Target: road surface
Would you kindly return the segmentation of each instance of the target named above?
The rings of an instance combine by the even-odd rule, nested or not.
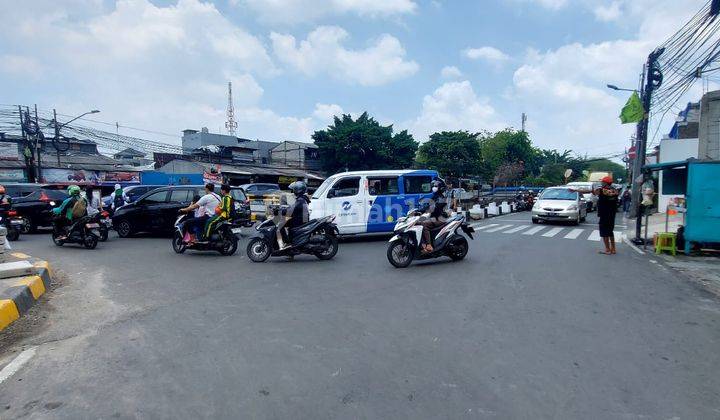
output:
[[[441,260],[417,263],[406,269],[391,268],[383,239],[344,241],[335,260],[324,262],[311,257],[271,260],[263,264],[251,263],[242,252],[232,257],[189,251],[184,255],[173,254],[168,238],[148,237],[121,239],[114,237],[91,252],[74,246],[54,247],[48,235],[25,235],[15,249],[49,260],[66,276],[28,316],[0,335],[0,369],[23,355],[13,374],[0,383],[0,418],[254,418],[261,419],[496,418],[691,419],[720,417],[720,305],[717,299],[622,243],[616,256],[599,255],[594,214],[581,227],[532,225],[526,212],[480,222],[466,261]]]

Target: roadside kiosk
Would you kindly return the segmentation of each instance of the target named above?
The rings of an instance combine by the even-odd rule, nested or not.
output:
[[[684,231],[685,245],[684,250],[685,254],[689,254],[693,243],[720,243],[720,161],[711,161],[692,159],[687,160],[647,165],[643,167],[644,172],[663,171],[663,194],[684,194],[686,202],[686,213]]]

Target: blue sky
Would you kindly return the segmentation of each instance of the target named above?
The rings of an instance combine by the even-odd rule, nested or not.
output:
[[[327,125],[334,114],[368,112],[379,120],[410,131],[421,142],[434,130],[491,130],[519,126],[521,112],[529,114],[528,130],[536,145],[602,156],[622,151],[633,128],[619,125],[617,115],[627,96],[606,90],[605,83],[635,87],[646,54],[684,23],[705,2],[696,0],[481,0],[474,1],[406,0],[163,0],[35,0],[29,5],[10,0],[0,0],[0,9],[8,12],[7,20],[17,24],[0,28],[0,103],[38,104],[42,108],[56,107],[68,115],[93,108],[102,109],[96,120],[168,133],[178,137],[142,134],[150,139],[178,143],[180,129],[206,126],[216,132],[224,123],[226,82],[233,80],[239,136],[264,139],[310,141],[310,133]],[[140,135],[129,128],[120,128],[124,134]],[[688,97],[701,95],[700,84]]]

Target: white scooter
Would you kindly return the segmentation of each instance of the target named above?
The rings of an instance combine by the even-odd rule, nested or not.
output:
[[[411,209],[407,216],[399,218],[394,230],[395,234],[389,241],[387,252],[387,258],[392,265],[398,268],[408,267],[414,259],[422,260],[447,256],[456,261],[461,260],[466,256],[469,248],[468,241],[459,231],[463,232],[472,239],[473,228],[467,224],[464,215],[456,214],[448,218],[442,226],[431,230],[431,237],[433,248],[433,252],[424,252],[421,247],[423,226],[420,224],[430,216],[422,213],[416,209]]]

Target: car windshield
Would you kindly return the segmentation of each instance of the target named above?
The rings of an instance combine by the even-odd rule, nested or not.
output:
[[[577,193],[569,189],[561,188],[556,188],[552,189],[548,189],[543,192],[540,199],[547,200],[575,200],[577,197]]]

